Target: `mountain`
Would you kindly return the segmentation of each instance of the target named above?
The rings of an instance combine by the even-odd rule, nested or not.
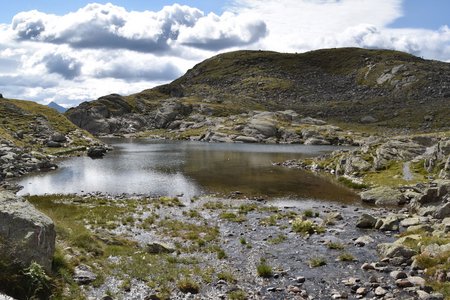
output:
[[[313,117],[340,124],[364,125],[376,128],[406,129],[423,131],[450,128],[450,63],[427,60],[402,52],[387,50],[372,50],[356,48],[342,48],[320,50],[299,54],[292,54],[263,51],[238,51],[217,55],[198,64],[184,75],[171,83],[128,96],[109,95],[68,110],[65,115],[75,124],[95,134],[125,133],[159,129],[193,129],[185,123],[193,122],[197,130],[206,117],[217,127],[217,120],[211,118],[235,118],[234,124],[227,124],[237,135],[243,132],[234,129],[239,123],[239,115],[259,111],[277,112],[291,110],[299,117]],[[191,133],[205,134],[200,129]]]
[[[54,109],[60,113],[63,113],[67,111],[68,110],[64,107],[52,101],[48,104],[46,105],[49,107]]]

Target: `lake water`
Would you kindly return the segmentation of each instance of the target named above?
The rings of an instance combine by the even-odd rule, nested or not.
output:
[[[336,147],[324,146],[248,144],[233,144],[125,139],[109,139],[104,140],[115,148],[103,158],[94,160],[87,157],[78,157],[66,159],[58,163],[59,170],[24,177],[18,183],[24,187],[19,194],[74,193],[101,192],[114,194],[129,193],[176,196],[182,194],[185,199],[204,194],[216,193],[225,196],[237,190],[249,197],[307,199],[317,199],[350,203],[356,200],[357,196],[350,191],[325,179],[304,171],[291,169],[271,165],[276,162],[319,155],[336,149]]]

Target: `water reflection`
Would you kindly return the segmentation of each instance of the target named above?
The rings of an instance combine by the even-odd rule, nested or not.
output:
[[[280,162],[285,160],[315,155],[337,149],[329,146],[227,144],[141,140],[116,140],[110,139],[106,141],[114,145],[115,150],[101,160],[93,160],[87,157],[73,158],[62,161],[59,169],[53,172],[25,177],[18,183],[25,187],[20,193],[25,194],[99,192],[118,193],[143,193],[173,196],[183,194],[186,199],[204,193],[228,193],[238,190],[249,196],[311,198],[352,203],[356,198],[353,193],[324,179],[305,172],[272,166],[272,162]]]

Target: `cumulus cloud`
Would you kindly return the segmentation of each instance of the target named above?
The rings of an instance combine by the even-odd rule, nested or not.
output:
[[[72,79],[80,75],[81,71],[82,64],[75,58],[69,56],[65,56],[60,54],[49,54],[43,58],[43,62],[45,65],[49,73],[55,73],[60,75],[66,79]]]
[[[213,13],[209,13],[206,17],[202,18],[193,26],[184,30],[180,33],[179,40],[182,44],[198,48],[215,51],[233,46],[243,46],[251,44],[266,36],[267,32],[267,26],[263,21],[256,18],[248,18],[230,13],[224,13],[221,17]]]
[[[140,81],[149,81],[162,80],[169,81],[181,75],[182,71],[171,62],[163,61],[159,61],[152,59],[146,59],[142,60],[137,57],[119,58],[101,68],[94,70],[94,78],[111,78],[122,79],[133,82]]]
[[[203,12],[195,8],[176,4],[168,6],[157,12],[147,11],[139,12],[129,10],[110,4],[90,4],[78,11],[61,16],[45,14],[35,10],[17,14],[12,21],[12,27],[18,40],[26,40],[69,45],[75,48],[94,48],[127,49],[135,51],[167,54],[177,43],[179,35],[185,36],[186,45],[203,48],[207,48],[206,43],[211,42],[215,43],[214,50],[249,44],[264,36],[265,26],[260,20],[245,21],[231,13],[227,13],[222,16],[210,15],[205,16]],[[215,33],[212,38],[208,39],[207,33]],[[184,30],[191,32],[183,34]],[[190,28],[196,28],[193,32]]]
[[[410,28],[393,29],[388,26],[402,15],[402,3],[408,0],[229,0],[223,14],[205,13],[197,8],[175,4],[156,11],[130,11],[122,7],[111,4],[90,4],[76,11],[62,15],[54,15],[34,10],[17,14],[10,24],[0,24],[0,91],[4,96],[38,101],[45,104],[52,100],[70,106],[111,93],[130,94],[173,80],[197,63],[220,52],[242,49],[259,49],[286,52],[301,52],[323,48],[346,47],[384,48],[404,51],[426,58],[450,61],[450,30],[448,24],[437,30],[414,29]]]
[[[402,4],[405,0],[290,0],[279,1],[275,0],[234,0],[229,10],[238,13],[241,17],[258,18],[266,23],[270,33],[254,47],[286,52],[302,52],[322,48],[349,47],[383,48],[408,52],[412,54],[446,61],[450,59],[450,39],[448,25],[436,31],[410,28],[396,29],[388,28],[390,24],[396,19],[402,16]]]

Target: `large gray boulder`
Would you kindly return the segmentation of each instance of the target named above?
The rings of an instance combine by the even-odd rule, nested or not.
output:
[[[55,242],[56,234],[53,221],[46,215],[38,211],[35,207],[25,200],[10,192],[0,191],[0,243],[2,244],[0,248],[0,257],[7,257],[11,258],[12,262],[27,267],[34,261],[42,266],[46,271],[50,271],[55,247]]]
[[[369,203],[373,203],[377,205],[386,205],[390,206],[395,205],[400,205],[404,204],[406,200],[402,193],[398,190],[388,187],[377,187],[360,193],[361,201]]]

